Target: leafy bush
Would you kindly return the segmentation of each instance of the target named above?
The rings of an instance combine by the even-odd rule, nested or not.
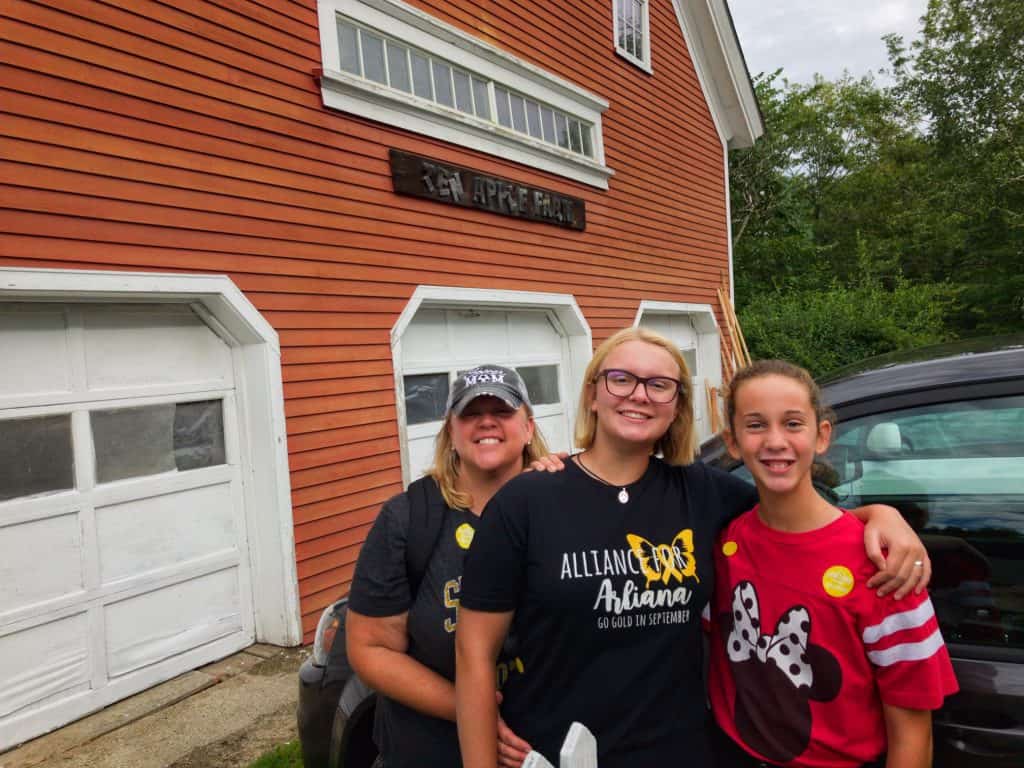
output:
[[[782,358],[806,367],[816,376],[868,356],[950,340],[952,334],[945,328],[944,319],[955,300],[957,288],[948,284],[913,284],[899,278],[890,288],[875,280],[866,280],[861,285],[850,287],[835,284],[821,288],[783,292],[769,291],[754,295],[746,305],[739,308],[740,322],[753,358]]]

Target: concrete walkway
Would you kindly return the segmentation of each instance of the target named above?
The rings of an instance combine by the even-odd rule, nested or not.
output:
[[[0,768],[30,768],[37,765],[58,768],[242,768],[273,746],[296,738],[297,670],[309,649],[255,645],[225,659],[173,679],[0,755]]]

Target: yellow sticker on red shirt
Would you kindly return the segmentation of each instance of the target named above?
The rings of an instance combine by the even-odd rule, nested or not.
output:
[[[852,573],[849,568],[839,565],[828,568],[824,573],[822,579],[822,585],[827,594],[833,597],[838,598],[844,597],[852,591],[854,584],[854,578]]]

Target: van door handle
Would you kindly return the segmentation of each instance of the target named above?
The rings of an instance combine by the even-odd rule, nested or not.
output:
[[[999,729],[946,723],[936,723],[936,740],[964,754],[982,757],[1024,757],[1024,728]]]

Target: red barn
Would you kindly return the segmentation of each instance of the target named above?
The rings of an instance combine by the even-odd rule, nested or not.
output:
[[[764,129],[725,0],[445,0],[10,0],[2,4],[0,288],[0,749],[258,640],[282,645],[309,641],[321,610],[346,590],[361,542],[381,503],[425,468],[453,372],[485,361],[517,367],[528,381],[541,427],[555,448],[568,448],[576,393],[593,345],[620,327],[642,321],[673,336],[691,363],[698,393],[720,381],[718,285],[731,274],[727,150],[750,145]],[[701,431],[708,434],[708,416],[698,402]]]

